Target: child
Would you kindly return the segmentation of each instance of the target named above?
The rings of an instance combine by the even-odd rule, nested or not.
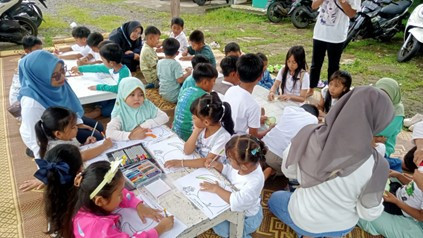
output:
[[[190,110],[193,116],[194,129],[191,135],[184,145],[184,154],[191,154],[195,151],[199,153],[201,157],[200,159],[190,160],[185,161],[181,160],[170,160],[165,163],[165,167],[169,168],[174,167],[186,167],[197,168],[204,167],[205,160],[219,158],[224,163],[224,156],[223,152],[224,146],[230,139],[233,132],[233,122],[231,116],[230,106],[227,102],[222,103],[217,93],[212,92],[209,94],[205,94],[201,97],[196,99],[190,106]]]
[[[48,151],[43,159],[35,159],[39,169],[34,175],[41,182],[46,185],[44,192],[44,196],[45,206],[44,210],[48,224],[48,229],[46,233],[54,237],[72,237],[72,228],[71,224],[72,210],[74,208],[77,189],[74,185],[74,179],[77,174],[81,172],[83,164],[79,150],[76,146],[67,144],[61,144]]]
[[[264,66],[264,70],[262,78],[259,82],[258,85],[270,90],[274,83],[274,79],[272,79],[272,78],[269,71],[267,70],[268,62],[268,58],[264,54],[259,52],[257,55],[258,56],[262,59]]]
[[[233,192],[228,191],[220,187],[218,183],[214,183],[204,182],[200,184],[201,190],[217,194],[221,198],[229,204],[231,211],[238,212],[244,212],[245,216],[243,233],[243,237],[251,237],[251,233],[257,230],[261,224],[263,217],[261,202],[261,194],[264,184],[264,177],[260,163],[265,161],[266,148],[263,142],[249,135],[240,135],[231,138],[225,147],[226,155],[229,160],[229,164],[224,165],[218,162],[214,162],[210,164],[211,160],[206,161],[206,167],[211,166],[223,174],[239,191]],[[229,228],[230,224],[227,220],[213,227],[214,232],[221,237],[229,237]]]
[[[121,63],[123,52],[119,46],[115,43],[110,43],[101,46],[100,53],[103,63],[104,64],[92,65],[86,65],[72,68],[72,72],[78,74],[81,72],[102,73],[110,74],[116,83],[115,85],[99,84],[92,86],[87,87],[91,90],[107,91],[110,92],[117,93],[119,84],[122,78],[131,76],[130,71],[127,66]],[[98,103],[101,108],[96,108],[93,112],[85,114],[88,117],[95,118],[101,115],[105,117],[110,117],[115,101],[116,100],[109,100]]]
[[[264,173],[266,180],[271,175],[276,173],[276,175],[282,175],[282,171],[281,169],[283,152],[291,141],[301,129],[307,125],[318,123],[319,110],[313,105],[309,104],[305,104],[300,107],[294,106],[289,106],[285,108],[282,114],[278,119],[278,123],[264,136],[262,140],[268,148],[268,152],[266,154],[266,164],[271,167],[264,169]]]
[[[304,48],[301,46],[294,46],[289,49],[286,56],[285,66],[280,70],[272,87],[270,90],[268,98],[270,100],[274,100],[277,91],[280,86],[281,92],[278,98],[285,101],[290,100],[297,102],[304,102],[306,98],[310,83],[309,79],[309,75],[306,71],[307,66],[306,61]]]
[[[97,32],[93,32],[92,34],[91,32],[87,39],[87,44],[90,48],[90,50],[87,56],[82,58],[78,60],[77,61],[78,66],[82,65],[91,64],[98,64],[102,63],[101,57],[99,53],[100,48],[99,44],[104,41],[104,38],[102,34]]]
[[[240,83],[239,75],[237,74],[237,70],[236,63],[239,57],[235,56],[227,56],[221,60],[220,65],[223,75],[223,79],[219,78],[217,79],[214,88],[212,89],[222,95],[225,95],[227,91],[230,87],[239,85]]]
[[[423,192],[410,177],[396,171],[391,170],[390,177],[395,178],[400,181],[398,182],[391,180],[390,185],[389,191],[385,191],[384,196],[384,211],[391,214],[396,215],[411,217],[419,221],[423,221]],[[405,165],[407,169],[412,172],[417,169],[418,169],[416,165],[413,161],[414,157],[414,153],[408,153],[404,158]]]
[[[331,107],[344,95],[349,92],[352,83],[352,79],[350,74],[346,71],[338,70],[333,73],[328,82],[328,86],[322,89],[321,93],[322,95],[320,102],[318,106],[320,110],[324,113],[328,113]]]
[[[192,115],[190,111],[190,108],[193,101],[202,96],[208,92],[211,92],[218,74],[216,69],[210,64],[206,63],[200,63],[196,65],[193,73],[193,77],[196,83],[195,87],[191,87],[186,89],[180,93],[177,104],[175,110],[175,115],[172,129],[179,137],[185,141],[189,138],[192,133],[193,128],[192,119]]]
[[[200,54],[206,57],[215,68],[216,66],[216,62],[215,57],[211,49],[208,45],[205,44],[204,36],[203,32],[199,31],[200,30],[195,30],[190,34],[189,39],[191,46],[188,47],[186,51],[182,54],[181,60],[191,60],[193,56],[193,55],[197,55]],[[187,56],[189,52],[191,56]]]
[[[122,173],[119,168],[120,161],[116,161],[111,164],[106,161],[100,161],[90,165],[79,175],[75,179],[75,184],[78,188],[78,198],[74,209],[73,226],[73,234],[75,238],[88,237],[130,237],[121,231],[118,226],[120,215],[111,213],[119,207],[135,209],[142,220],[146,218],[151,218],[157,222],[161,220],[157,226],[149,230],[135,233],[133,237],[145,238],[150,237],[156,237],[173,227],[174,220],[173,216],[163,218],[158,209],[153,209],[143,204],[143,201],[139,200],[135,195],[124,188],[125,181]]]
[[[181,85],[184,81],[191,73],[191,69],[189,68],[186,69],[186,73],[184,75],[182,67],[179,62],[176,61],[175,58],[178,53],[179,43],[175,38],[169,38],[163,41],[163,46],[165,57],[158,62],[157,69],[160,86],[159,89],[159,94],[167,101],[174,103],[177,101]]]
[[[202,55],[197,55],[193,57],[191,61],[192,67],[193,69],[199,63],[210,63],[208,59]],[[191,75],[187,77],[185,81],[183,83],[180,89],[180,93],[181,92],[185,89],[190,87],[194,87],[195,85],[195,81],[192,75],[191,73]]]
[[[171,29],[172,31],[170,35],[170,38],[175,38],[180,44],[179,50],[178,50],[181,54],[186,51],[188,47],[188,42],[185,33],[183,32],[184,28],[184,22],[182,18],[178,17],[174,17],[171,21]]]
[[[226,45],[224,49],[225,55],[226,56],[233,56],[240,57],[242,54],[240,48],[240,47],[237,43],[233,42],[232,42]]]
[[[59,58],[64,59],[70,59],[68,60],[83,58],[81,57],[86,57],[89,53],[91,49],[87,44],[87,39],[91,32],[90,31],[87,27],[83,26],[76,26],[72,31],[72,36],[75,40],[75,44],[70,47],[66,47],[58,49],[55,52]],[[69,52],[67,51],[72,51],[76,53],[74,54],[60,55],[60,52]]]
[[[235,133],[248,133],[255,137],[262,138],[269,130],[261,131],[259,133],[261,114],[261,108],[252,95],[252,92],[254,88],[261,79],[263,72],[263,63],[261,59],[254,54],[243,54],[238,60],[236,65],[238,74],[240,78],[240,85],[230,87],[226,92],[224,100],[231,105],[232,112],[232,116],[235,126]]]
[[[106,134],[112,139],[121,141],[126,140],[144,139],[146,136],[146,132],[150,129],[165,124],[169,119],[166,113],[157,108],[153,103],[146,98],[145,88],[142,82],[137,78],[129,77],[121,80],[115,106],[112,112],[112,120],[107,124]]]
[[[159,29],[153,26],[148,26],[145,31],[145,43],[141,51],[140,58],[140,68],[145,80],[147,83],[146,88],[158,88],[157,65],[158,57],[154,48],[158,45],[161,33]]]
[[[80,145],[76,138],[78,129],[76,124],[77,120],[77,117],[75,113],[66,108],[60,107],[49,107],[44,112],[40,120],[35,125],[35,129],[37,140],[40,148],[39,155],[43,159],[47,151],[60,144],[71,144],[79,147]],[[85,161],[96,157],[113,146],[111,139],[107,138],[102,144],[96,147],[85,150],[81,152],[83,161]],[[88,137],[85,144],[93,143],[97,140],[93,137]]]
[[[26,36],[22,39],[22,43],[25,54],[20,58],[26,57],[25,56],[33,51],[37,50],[42,49],[42,41],[38,38],[34,36]],[[9,93],[9,102],[11,106],[15,103],[19,103],[17,97],[18,97],[21,86],[19,79],[19,72],[17,68],[13,77],[12,82]],[[18,64],[18,66],[20,61],[19,59]]]

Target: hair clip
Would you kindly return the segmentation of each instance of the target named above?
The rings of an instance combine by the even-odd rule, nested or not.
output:
[[[104,176],[103,180],[90,195],[90,199],[92,199],[103,189],[105,185],[111,183],[111,182],[115,176],[116,172],[117,172],[122,161],[120,160],[116,160],[110,163],[110,168],[106,174]]]
[[[259,153],[260,149],[261,148],[256,147],[258,148],[256,148],[252,150],[251,149],[251,154],[255,156],[258,151]]]

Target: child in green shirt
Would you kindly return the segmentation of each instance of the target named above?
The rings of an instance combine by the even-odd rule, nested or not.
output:
[[[146,42],[141,50],[140,61],[140,68],[143,75],[147,83],[146,88],[157,88],[158,84],[157,67],[158,57],[154,48],[158,45],[161,33],[159,29],[153,26],[149,26],[146,28],[145,35]]]
[[[119,46],[115,43],[108,43],[101,46],[100,51],[100,55],[104,64],[86,65],[72,68],[72,73],[79,74],[86,72],[95,73],[105,73],[111,75],[116,84],[112,85],[106,84],[99,84],[88,87],[91,90],[106,91],[110,92],[117,93],[119,84],[122,78],[131,76],[130,71],[127,66],[121,63],[123,52]],[[115,100],[109,100],[98,103],[99,108],[97,108],[93,111],[84,115],[91,118],[95,118],[101,115],[105,117],[110,117],[112,111],[114,106]]]
[[[194,70],[193,75],[196,85],[192,87],[187,88],[181,92],[178,98],[178,102],[175,109],[175,115],[172,129],[179,137],[185,141],[189,138],[193,130],[192,115],[190,111],[190,107],[193,101],[207,93],[211,92],[215,83],[218,73],[215,67],[208,63],[200,63],[196,65]]]
[[[190,34],[189,39],[191,46],[189,46],[186,52],[182,53],[181,61],[182,60],[190,60],[192,59],[194,55],[198,55],[200,54],[207,58],[214,67],[216,67],[216,62],[215,57],[211,49],[208,45],[205,44],[204,35],[201,31],[197,30],[195,30]],[[187,56],[189,52],[191,56]]]

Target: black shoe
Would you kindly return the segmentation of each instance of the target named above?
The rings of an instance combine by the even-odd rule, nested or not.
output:
[[[32,158],[34,158],[34,156],[33,151],[28,148],[26,148],[26,155]]]

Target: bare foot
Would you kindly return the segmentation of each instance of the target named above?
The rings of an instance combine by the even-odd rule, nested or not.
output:
[[[95,109],[89,112],[84,114],[84,116],[88,117],[89,118],[94,119],[100,116],[101,116],[101,109],[99,108],[95,108]]]
[[[313,96],[314,92],[314,88],[309,88],[309,89],[306,96],[308,97]]]
[[[276,172],[276,171],[271,168],[272,167],[267,167],[263,172],[265,179],[266,180],[271,176],[277,173]]]

